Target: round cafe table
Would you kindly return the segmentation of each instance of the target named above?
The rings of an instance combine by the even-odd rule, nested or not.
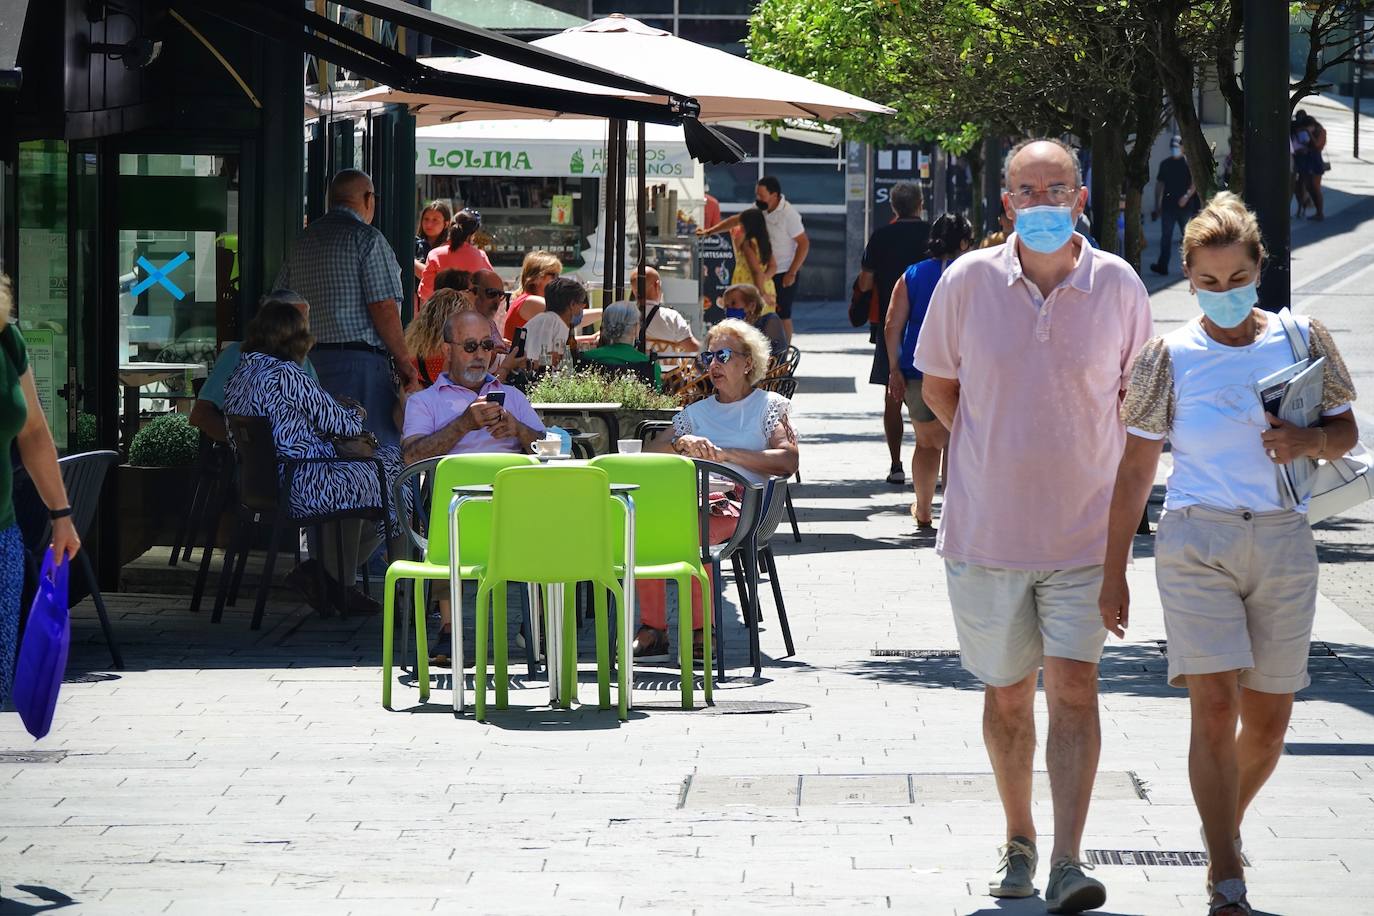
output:
[[[471,500],[491,501],[494,487],[488,484],[454,486],[449,508],[450,550],[451,661],[453,673],[453,708],[455,716],[461,714],[465,705],[465,667],[462,643],[463,614],[461,581],[459,577],[460,535],[458,522],[461,505]],[[618,688],[627,698],[627,708],[633,708],[633,657],[632,653],[635,588],[635,504],[631,494],[638,489],[638,484],[612,483],[609,488],[612,497],[620,500],[626,508],[625,543],[626,575],[623,583],[625,606],[621,610],[621,629],[618,648]],[[541,592],[537,585],[530,585],[530,634],[535,646],[539,646],[541,609],[547,616],[548,645],[545,654],[550,693],[550,705],[555,706],[572,700],[561,696],[559,670],[562,657],[562,628],[554,614],[563,607],[563,584],[550,585],[550,600],[547,608],[542,608]],[[485,672],[476,672],[474,676],[485,676]]]

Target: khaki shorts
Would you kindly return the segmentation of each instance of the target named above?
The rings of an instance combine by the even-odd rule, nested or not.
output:
[[[1287,510],[1254,513],[1190,506],[1164,514],[1156,535],[1156,571],[1168,643],[1168,677],[1170,686],[1186,687],[1185,676],[1240,670],[1239,684],[1255,691],[1279,694],[1295,693],[1310,684],[1307,663],[1317,595],[1318,564],[1313,537],[1306,516]]]
[[[904,401],[913,422],[934,422],[937,418],[922,398],[922,378],[907,378],[905,384],[905,390]]]
[[[958,561],[946,560],[947,585],[955,621],[963,667],[987,685],[998,687],[1014,685],[1037,671],[1046,656],[1098,663],[1107,633],[1102,624],[1097,602],[1102,582],[1102,566],[1097,565],[1052,571],[1034,571],[984,566]]]

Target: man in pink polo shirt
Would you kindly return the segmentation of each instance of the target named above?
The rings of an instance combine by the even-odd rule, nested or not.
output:
[[[516,389],[503,386],[489,373],[495,354],[489,320],[481,312],[467,311],[454,315],[444,335],[449,347],[449,369],[430,387],[410,396],[406,404],[401,446],[406,465],[439,455],[499,452],[529,453],[531,442],[546,435],[542,422],[524,395]],[[497,404],[491,394],[501,391],[503,403]]]
[[[1002,203],[1016,228],[1005,244],[967,254],[951,264],[937,285],[914,352],[926,402],[950,432],[949,471],[937,548],[946,563],[948,590],[958,632],[962,665],[986,684],[983,731],[1006,817],[1007,839],[998,880],[989,885],[993,897],[1031,897],[1038,858],[1031,808],[1032,764],[1036,739],[1032,705],[1042,664],[1050,716],[1046,754],[1054,805],[1054,845],[1045,897],[1050,912],[1080,912],[1105,903],[1104,885],[1082,873],[1080,846],[1100,750],[1096,669],[1106,635],[1097,607],[1114,474],[1126,438],[1117,411],[1136,352],[1153,333],[1148,294],[1132,268],[1123,260],[1095,249],[1073,229],[1087,202],[1076,155],[1059,141],[1040,140],[1019,144],[1007,157]]]

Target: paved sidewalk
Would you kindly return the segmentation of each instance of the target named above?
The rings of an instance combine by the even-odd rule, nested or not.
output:
[[[782,641],[765,587],[764,679],[753,683],[740,655],[713,711],[671,711],[677,675],[667,668],[639,671],[641,709],[627,725],[596,709],[548,712],[542,681],[511,692],[516,708],[483,725],[451,718],[444,674],[427,706],[403,676],[393,713],[379,707],[378,623],[322,620],[289,603],[273,604],[263,633],[249,633],[245,608],[215,627],[185,611],[185,600],[133,595],[110,597],[131,669],[110,673],[88,611],[81,611],[72,668],[52,735],[35,746],[7,713],[0,727],[0,913],[30,913],[68,897],[81,913],[374,913],[408,911],[507,913],[894,911],[919,914],[1040,913],[1041,900],[997,902],[985,895],[1003,828],[980,736],[980,690],[958,666],[940,562],[909,520],[905,490],[879,482],[887,470],[876,411],[880,392],[867,384],[870,347],[833,306],[803,308],[797,426],[803,440],[802,543],[782,532],[775,543],[798,655],[778,662]],[[1373,851],[1374,636],[1324,599],[1319,611],[1313,688],[1300,696],[1285,758],[1245,827],[1253,899],[1265,912],[1328,913],[1321,901],[1364,898],[1363,865]],[[1132,641],[1109,647],[1103,668],[1104,757],[1085,847],[1131,863],[1157,852],[1196,862],[1197,822],[1186,778],[1187,706],[1182,693],[1166,688],[1149,540],[1139,542]],[[1196,864],[1105,864],[1095,872],[1110,889],[1106,913],[1202,913],[1204,869]],[[1046,849],[1052,819],[1043,790],[1036,810]],[[742,715],[771,703],[785,711]],[[519,687],[524,662],[512,653]]]

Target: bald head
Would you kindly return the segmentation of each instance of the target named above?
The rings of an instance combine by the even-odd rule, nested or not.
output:
[[[1044,187],[1053,184],[1065,184],[1075,188],[1082,187],[1082,176],[1077,157],[1071,149],[1061,141],[1045,138],[1025,141],[1015,146],[1009,153],[1006,160],[1003,178],[1003,188],[1012,189],[1024,184],[1036,185],[1038,179],[1045,179],[1037,183]]]
[[[371,223],[374,218],[377,198],[372,180],[367,173],[356,169],[345,169],[336,174],[329,187],[328,198],[330,208],[346,207],[359,215],[365,223]]]
[[[662,290],[659,272],[653,266],[645,266],[645,293],[647,301],[658,302],[662,300]],[[637,299],[639,295],[639,287],[638,282],[639,276],[638,267],[630,274],[630,293],[633,298]]]
[[[501,277],[495,271],[488,269],[483,269],[475,272],[471,275],[470,290],[473,295],[476,309],[489,318],[495,317],[503,298],[504,285]]]

